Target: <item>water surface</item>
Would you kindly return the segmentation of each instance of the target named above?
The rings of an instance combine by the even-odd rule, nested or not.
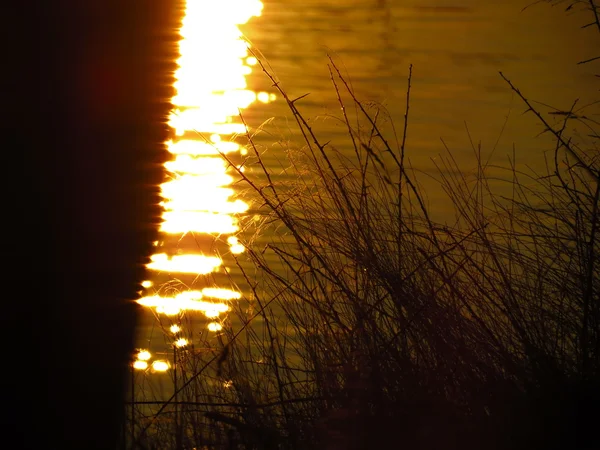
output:
[[[542,128],[532,114],[523,114],[525,107],[499,75],[500,70],[528,97],[567,111],[577,97],[584,103],[597,99],[597,62],[579,66],[576,62],[596,56],[598,37],[591,28],[580,30],[588,18],[582,13],[565,13],[561,8],[540,4],[523,11],[526,1],[483,2],[474,0],[417,2],[384,0],[265,0],[260,15],[247,20],[228,20],[235,2],[221,2],[221,7],[206,14],[201,27],[214,27],[215,33],[205,33],[186,56],[194,69],[186,80],[194,90],[211,92],[235,74],[231,95],[225,93],[219,98],[196,96],[191,104],[179,98],[180,111],[195,105],[220,114],[220,119],[210,118],[198,135],[198,122],[175,138],[217,145],[238,142],[233,134],[243,132],[236,114],[239,107],[252,133],[264,122],[273,118],[256,140],[270,169],[277,173],[285,160],[285,147],[303,145],[283,99],[276,92],[271,83],[237,43],[231,59],[225,60],[222,47],[228,38],[222,30],[237,23],[261,60],[266,64],[292,99],[308,93],[297,105],[323,139],[343,151],[350,151],[345,139],[345,126],[331,116],[339,117],[340,109],[330,78],[328,57],[333,58],[357,96],[372,110],[383,108],[400,133],[404,113],[408,68],[413,65],[407,155],[427,193],[429,207],[443,221],[448,210],[441,191],[435,181],[435,162],[445,151],[442,138],[461,167],[468,173],[476,165],[471,139],[491,165],[487,173],[503,176],[493,165],[505,165],[515,146],[518,165],[542,171],[545,152],[554,148],[549,136],[538,136]],[[211,228],[205,216],[195,216],[196,229],[189,233],[190,222],[171,222],[161,243],[163,258],[201,253],[221,261],[206,269],[171,273],[167,270],[155,272],[146,296],[161,295],[167,299],[188,292],[208,292],[203,300],[218,303],[219,295],[202,289],[220,289],[224,297],[233,288],[232,301],[246,294],[244,279],[235,266],[233,254],[242,252],[227,236],[236,237],[235,219]],[[186,152],[194,161],[182,159],[180,169],[167,168],[183,185],[185,176],[202,174],[207,165],[196,159],[210,157],[218,167],[216,183],[209,187],[198,184],[180,204],[192,204],[200,211],[207,212],[206,202],[224,194],[230,207],[243,206],[233,215],[247,213],[242,203],[247,202],[235,183],[236,172],[218,165],[215,151],[207,154]],[[141,343],[167,352],[170,344],[151,317],[140,330]],[[204,327],[223,312],[216,306],[204,305],[196,322]],[[163,325],[179,321],[178,311],[171,311]],[[241,156],[244,149],[236,144],[231,157]],[[588,116],[598,115],[597,105],[587,111]],[[262,92],[264,102],[257,101],[256,94]],[[261,236],[260,246],[272,236]],[[217,207],[209,212],[224,212]]]

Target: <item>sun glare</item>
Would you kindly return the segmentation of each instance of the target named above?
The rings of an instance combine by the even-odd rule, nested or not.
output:
[[[133,368],[137,370],[145,370],[148,368],[148,364],[146,361],[136,360],[133,364]]]
[[[140,350],[138,354],[137,355],[137,359],[141,361],[146,361],[150,359],[152,355],[151,354],[148,350]]]
[[[156,254],[151,256],[151,262],[146,266],[150,269],[158,271],[173,273],[207,274],[216,270],[222,263],[221,258],[197,254],[177,255],[170,257],[164,254]]]
[[[176,340],[174,344],[176,345],[174,346],[181,348],[186,346],[189,344],[188,340],[184,338],[179,338],[181,339]]]
[[[216,322],[210,322],[207,327],[209,331],[216,332],[222,330],[222,325]]]
[[[176,315],[183,311],[195,311],[204,313],[205,317],[215,318],[228,311],[230,308],[227,304],[223,303],[200,300],[202,297],[202,292],[194,291],[186,291],[172,297],[149,296],[136,300],[139,304],[146,307],[155,308],[156,312],[160,314],[171,315]],[[220,299],[228,299],[235,298],[235,294],[232,290],[229,294],[221,294]]]
[[[207,234],[214,238],[227,236],[227,247],[230,254],[239,254],[246,250],[235,235],[240,230],[239,218],[250,209],[248,203],[241,199],[235,185],[240,173],[230,162],[248,153],[237,137],[248,132],[239,117],[240,112],[255,103],[265,103],[275,100],[274,95],[264,92],[254,92],[248,85],[247,77],[259,62],[250,51],[250,46],[238,26],[262,14],[263,4],[258,0],[234,0],[214,2],[187,0],[180,33],[178,67],[175,73],[175,95],[172,99],[173,109],[169,117],[169,125],[172,129],[172,139],[165,143],[172,158],[163,165],[168,179],[160,186],[162,199],[160,205],[163,209],[160,233],[184,236],[190,233]],[[241,293],[232,290],[211,287],[198,290],[192,290],[167,297],[158,295],[141,297],[137,302],[162,314],[172,316],[188,311],[200,311],[208,318],[217,318],[230,309],[224,302],[241,298]],[[220,257],[198,253],[182,253],[166,248],[152,256],[147,268],[155,273],[205,275],[221,270],[223,263]],[[222,325],[212,321],[207,327],[212,331],[219,331]],[[141,285],[147,289],[157,282],[148,280]],[[153,371],[160,371],[152,364]]]
[[[170,366],[168,362],[163,360],[157,360],[152,363],[152,367],[153,371],[158,372],[164,372],[168,370]]]

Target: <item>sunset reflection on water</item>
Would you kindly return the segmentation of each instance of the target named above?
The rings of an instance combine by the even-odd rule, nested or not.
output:
[[[150,279],[143,283],[144,290],[138,303],[160,315],[173,316],[186,312],[200,312],[207,321],[207,330],[215,332],[223,328],[218,319],[230,309],[228,302],[240,299],[241,293],[226,287],[211,284],[210,275],[223,270],[223,253],[238,254],[245,251],[235,234],[239,231],[238,220],[250,207],[243,199],[239,198],[233,185],[238,178],[236,169],[230,166],[230,162],[239,165],[246,150],[236,141],[236,136],[246,134],[246,128],[239,118],[240,112],[256,101],[266,103],[274,99],[272,94],[249,90],[246,79],[257,62],[251,54],[238,26],[261,14],[263,6],[259,0],[237,0],[218,2],[199,0],[187,0],[180,34],[178,68],[175,74],[176,94],[172,100],[174,108],[169,118],[173,138],[166,143],[172,158],[164,165],[167,180],[161,186],[163,214],[160,228],[163,238],[155,244],[157,250],[148,266]],[[213,243],[195,248],[177,246],[185,237],[191,235],[195,241]],[[162,285],[178,283],[181,287],[165,294]],[[191,283],[180,283],[181,276],[195,277]],[[224,249],[217,251],[217,240]],[[164,283],[165,274],[170,278]]]

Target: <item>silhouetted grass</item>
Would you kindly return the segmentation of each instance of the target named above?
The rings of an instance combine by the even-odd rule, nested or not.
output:
[[[492,179],[479,147],[473,146],[475,168],[458,167],[450,148],[438,161],[437,181],[455,215],[436,222],[408,159],[411,76],[409,71],[404,123],[399,136],[381,109],[367,107],[356,95],[331,59],[330,75],[342,111],[339,119],[347,129],[346,142],[324,142],[301,111],[301,99],[291,99],[269,69],[261,66],[287,104],[304,142],[301,147],[287,147],[282,167],[267,166],[256,137],[248,133],[248,157],[238,174],[260,213],[261,221],[239,265],[252,289],[247,302],[238,303],[216,341],[203,334],[205,352],[192,347],[178,355],[176,396],[157,406],[141,429],[138,442],[148,448],[349,449],[382,448],[431,449],[598,448],[600,438],[595,430],[600,398],[600,277],[598,124],[574,103],[568,111],[538,109],[504,74],[499,74],[555,140],[542,173],[520,170],[515,149],[499,179]],[[258,236],[270,236],[266,246],[258,247]],[[571,122],[586,133],[569,134]],[[247,231],[257,225],[249,217]]]

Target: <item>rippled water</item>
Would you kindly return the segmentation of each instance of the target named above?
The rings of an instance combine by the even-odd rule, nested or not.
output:
[[[510,116],[495,153],[496,162],[504,162],[514,141],[520,161],[536,164],[549,140],[535,138],[541,129],[531,115],[521,116],[524,108],[499,75],[500,70],[518,86],[527,97],[567,110],[575,98],[585,98],[587,93],[597,91],[596,64],[576,66],[576,62],[595,56],[599,45],[597,32],[579,29],[587,20],[586,15],[565,13],[563,8],[540,4],[522,11],[528,0],[489,2],[474,0],[450,1],[353,0],[297,1],[265,0],[263,15],[244,27],[247,36],[262,53],[292,98],[310,93],[300,104],[302,112],[310,117],[339,111],[327,68],[327,54],[331,55],[347,77],[361,100],[377,102],[386,107],[394,121],[400,126],[403,115],[408,67],[413,63],[413,84],[408,144],[408,154],[416,168],[426,171],[433,169],[430,159],[443,150],[440,139],[444,139],[459,162],[469,166],[473,159],[465,127],[466,121],[474,141],[481,141],[483,153],[490,152],[498,139],[506,117]],[[283,107],[281,103],[266,108],[252,108],[254,125],[267,117],[283,115]],[[320,128],[332,139],[344,130],[331,121]],[[268,86],[264,79],[253,77],[254,86],[262,89]]]
[[[329,117],[340,112],[328,69],[328,55],[332,57],[364,104],[383,106],[400,131],[404,113],[408,68],[413,64],[413,72],[407,155],[416,170],[425,174],[435,174],[434,158],[445,151],[441,139],[447,144],[458,163],[467,171],[475,165],[467,128],[476,146],[481,141],[482,155],[492,163],[505,164],[515,144],[518,162],[541,168],[544,151],[552,148],[549,137],[537,135],[542,130],[532,115],[522,115],[525,109],[497,72],[501,71],[529,97],[567,111],[575,98],[590,99],[589,93],[597,92],[596,65],[575,65],[578,61],[593,57],[598,46],[597,37],[592,31],[578,29],[587,19],[582,14],[565,14],[562,9],[541,4],[520,12],[527,0],[487,2],[473,0],[417,2],[385,0],[265,0],[261,16],[253,18],[241,28],[255,50],[267,64],[292,99],[308,93],[298,104],[302,113],[311,119],[322,139],[343,150],[344,125]],[[270,103],[254,102],[243,113],[251,131],[269,119],[273,119],[257,140],[265,151],[264,159],[275,168],[283,154],[279,141],[299,141],[299,137],[289,125],[289,114],[283,98]],[[174,253],[200,247],[209,252],[215,249],[214,241],[206,238],[181,240],[181,236],[174,234],[166,240]],[[275,93],[270,80],[256,68],[247,78],[251,91]],[[440,191],[429,177],[421,176],[432,210],[444,211]],[[223,257],[230,270],[228,274],[221,272],[220,282],[244,284],[230,257]],[[140,334],[143,343],[151,334],[156,345],[162,345],[161,333],[146,323]],[[198,64],[206,64],[205,71],[220,70],[210,64],[214,55],[197,53]],[[184,276],[160,282],[177,284]],[[197,282],[198,276],[188,276],[187,285]]]

